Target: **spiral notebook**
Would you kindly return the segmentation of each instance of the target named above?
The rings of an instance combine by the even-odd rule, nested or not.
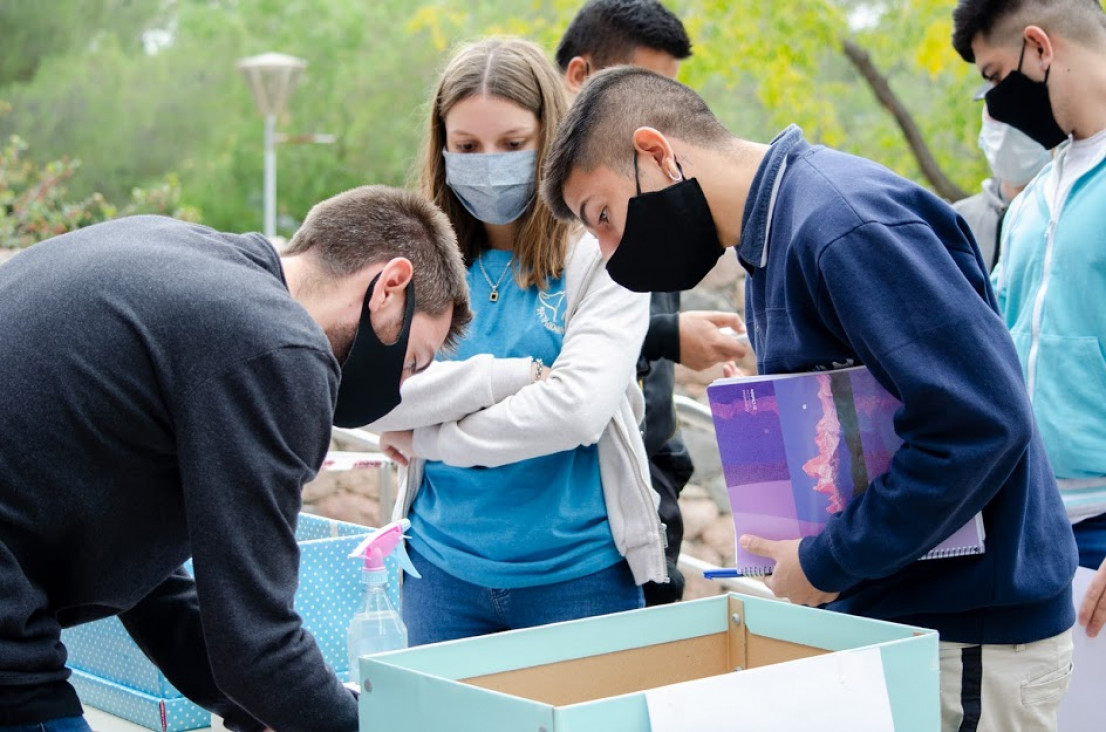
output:
[[[830,371],[717,379],[707,389],[736,535],[751,534],[778,541],[820,534],[830,516],[840,511],[874,479],[888,471],[892,457],[902,443],[894,429],[893,416],[902,404],[878,383],[865,366]],[[945,558],[983,553],[985,538],[981,514],[971,520],[920,559]],[[771,574],[772,561],[736,548],[736,570],[747,575]]]

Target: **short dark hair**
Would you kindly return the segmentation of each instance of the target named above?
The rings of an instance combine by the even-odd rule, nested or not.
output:
[[[465,268],[454,232],[446,215],[428,199],[414,192],[380,185],[368,185],[349,190],[316,204],[310,211],[284,251],[284,255],[309,255],[323,277],[341,278],[351,275],[367,266],[400,257],[408,259],[412,264],[412,277],[416,290],[416,310],[432,316],[440,316],[452,305],[452,320],[446,343],[452,345],[472,318]]]
[[[1028,25],[1038,25],[1047,32],[1053,32],[1071,40],[1086,42],[1101,37],[1106,28],[1106,18],[1099,0],[960,0],[953,12],[954,27],[952,41],[954,48],[966,62],[975,63],[975,57],[972,47],[973,40],[980,35],[990,44],[1014,43]]]
[[[564,201],[564,187],[572,170],[592,171],[602,165],[630,176],[634,152],[632,137],[636,129],[647,126],[678,139],[707,148],[718,148],[734,138],[718,120],[701,97],[689,87],[657,73],[633,66],[619,66],[596,73],[585,84],[560,126],[543,168],[542,195],[557,218],[570,219],[575,217]]]
[[[556,61],[562,72],[566,71],[571,60],[576,56],[589,55],[596,69],[629,62],[635,50],[642,47],[664,52],[679,60],[687,59],[692,53],[690,40],[680,19],[657,0],[589,0],[578,12],[567,28],[556,50]]]

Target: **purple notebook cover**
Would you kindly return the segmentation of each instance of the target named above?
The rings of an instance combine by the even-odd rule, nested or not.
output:
[[[893,417],[902,404],[879,385],[865,366],[842,370],[720,380],[707,388],[725,480],[737,537],[748,532],[769,539],[789,539],[815,535],[822,531],[829,517],[866,489],[871,480],[887,472],[893,455],[902,442],[894,430]],[[978,516],[921,558],[925,559],[983,553],[982,517]],[[736,548],[736,569],[749,576],[771,573],[772,561]]]

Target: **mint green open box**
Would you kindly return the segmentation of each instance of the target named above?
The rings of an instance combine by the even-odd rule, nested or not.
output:
[[[814,657],[833,653],[839,663],[845,654],[862,653],[881,667],[880,703],[889,705],[888,723],[877,727],[902,732],[933,732],[940,729],[937,632],[742,595],[729,595],[380,654],[360,659],[364,688],[360,696],[360,732],[423,732],[430,730],[465,732],[651,732],[648,697],[670,684],[693,697],[701,686],[704,696],[713,680],[740,684],[756,675],[741,672],[781,664],[769,670],[777,688],[788,686],[787,674],[811,667]],[[787,701],[802,704],[802,694],[796,691]],[[731,709],[739,720],[741,707]]]

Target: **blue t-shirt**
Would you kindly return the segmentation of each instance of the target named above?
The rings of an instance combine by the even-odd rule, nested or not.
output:
[[[572,580],[607,568],[621,560],[610,531],[600,477],[597,446],[591,445],[492,468],[459,468],[428,460],[421,486],[410,512],[412,547],[434,565],[467,582],[491,588],[517,588]],[[467,334],[451,357],[459,361],[485,352],[500,357],[538,357],[548,366],[558,357],[563,341],[566,302],[563,278],[552,280],[544,291],[534,287],[520,289],[510,271],[512,251],[488,250],[480,255],[487,278],[476,261],[468,273],[474,317]],[[487,280],[499,281],[497,302],[489,301],[493,289]]]

